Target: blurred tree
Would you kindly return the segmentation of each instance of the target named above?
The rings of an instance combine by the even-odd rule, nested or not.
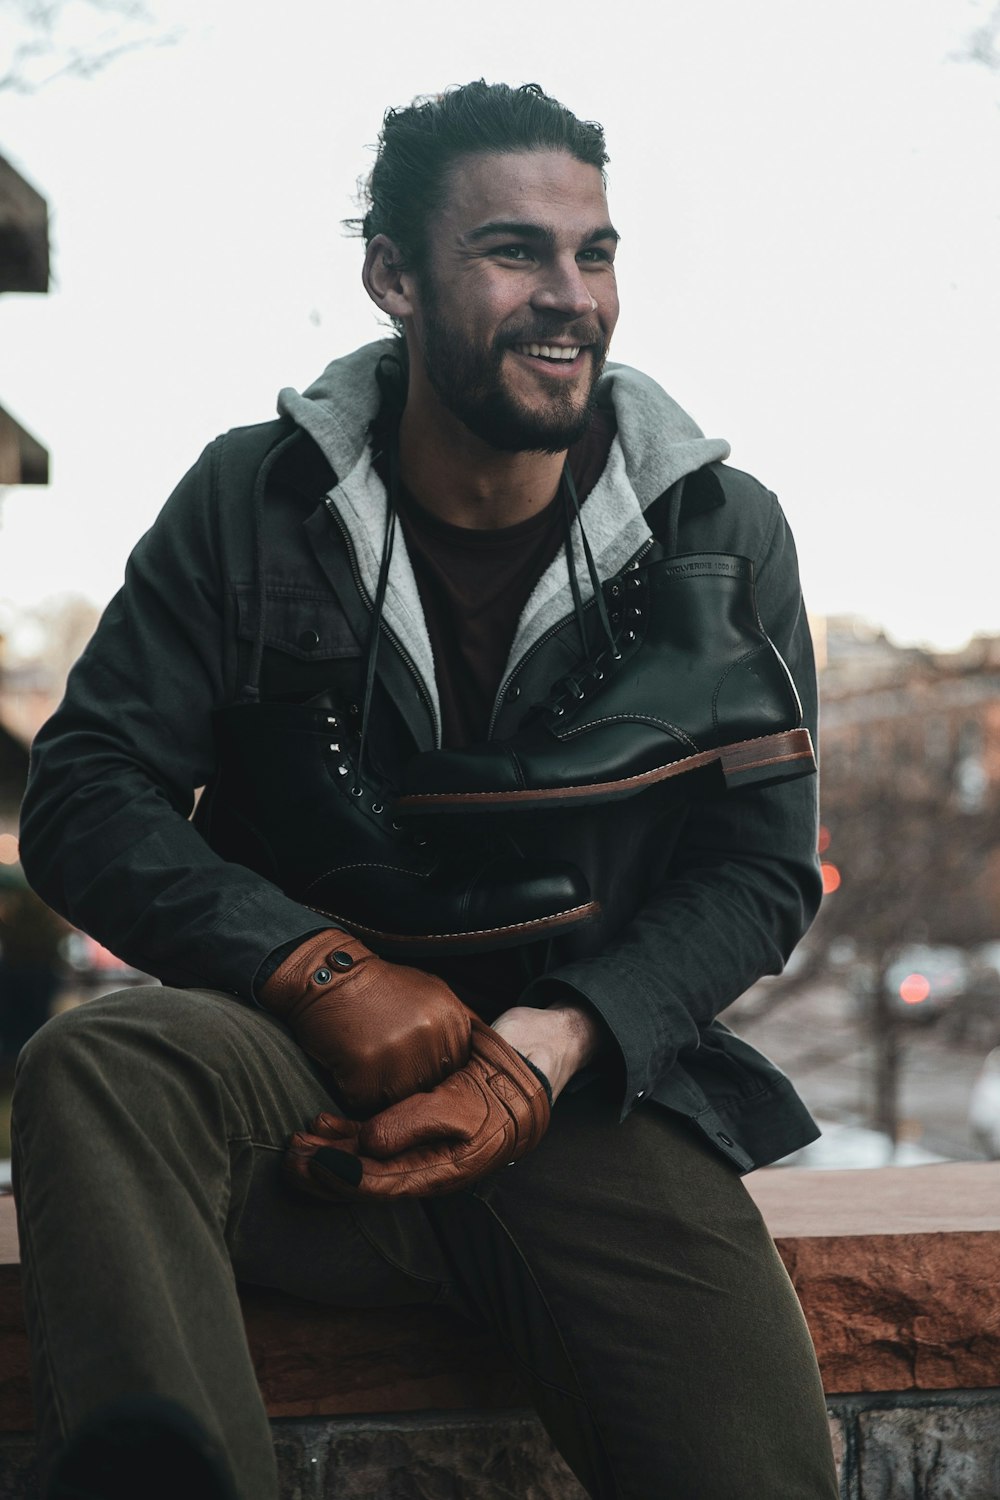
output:
[[[983,776],[979,762],[959,739],[948,756],[927,758],[923,736],[904,733],[881,743],[872,730],[870,750],[861,758],[843,753],[844,746],[830,744],[823,759],[821,855],[826,893],[820,912],[790,973],[769,984],[751,1011],[756,1019],[813,983],[843,979],[846,971],[867,1020],[875,1055],[872,1125],[895,1140],[898,1122],[897,1100],[902,1035],[917,1016],[933,1021],[939,1013],[933,1006],[907,1013],[888,976],[896,961],[914,944],[970,946],[997,938],[997,877],[1000,854],[1000,785]]]
[[[985,21],[970,31],[962,48],[954,56],[954,60],[979,64],[995,72],[1000,72],[1000,3],[994,3]]]
[[[160,29],[155,15],[144,0],[3,0],[5,21],[12,38],[7,69],[0,74],[0,91],[32,93],[58,78],[68,76],[88,78],[103,70],[125,54],[149,46],[171,45],[180,39],[182,28]]]

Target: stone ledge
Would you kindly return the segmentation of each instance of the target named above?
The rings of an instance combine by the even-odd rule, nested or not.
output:
[[[1000,1163],[984,1162],[851,1171],[772,1170],[753,1174],[746,1182],[763,1214],[799,1296],[815,1343],[826,1393],[951,1390],[1000,1386],[1000,1302],[996,1273],[1000,1248]]]
[[[1000,1299],[995,1286],[1000,1252],[1000,1162],[840,1172],[781,1169],[757,1173],[747,1179],[799,1294],[814,1339],[827,1393],[904,1392],[1000,1387]],[[510,1363],[459,1322],[424,1308],[354,1312],[308,1304],[275,1292],[246,1288],[243,1293],[244,1316],[260,1383],[272,1418],[307,1418],[356,1414],[509,1409],[527,1405],[526,1393]],[[13,1202],[0,1198],[0,1431],[28,1431],[32,1424]]]

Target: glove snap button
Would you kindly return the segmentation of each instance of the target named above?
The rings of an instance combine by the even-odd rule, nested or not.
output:
[[[335,967],[342,970],[346,970],[352,967],[354,960],[349,954],[340,949],[332,954],[331,960]]]
[[[331,971],[325,967],[321,967],[314,972],[312,977],[314,982],[321,985],[328,984],[333,977]]]

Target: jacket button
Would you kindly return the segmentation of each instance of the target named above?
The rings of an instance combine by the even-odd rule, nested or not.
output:
[[[331,957],[331,961],[334,966],[339,969],[344,970],[350,969],[353,965],[353,958],[341,949],[333,953]]]
[[[505,695],[507,701],[515,701],[519,698],[521,691],[520,687],[517,684],[509,686]]]
[[[299,636],[297,642],[300,649],[307,650],[311,650],[320,644],[320,638],[317,632],[313,629],[303,630]]]

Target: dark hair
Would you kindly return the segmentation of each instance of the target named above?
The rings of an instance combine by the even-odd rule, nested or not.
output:
[[[361,233],[366,245],[378,234],[385,234],[397,246],[405,266],[419,273],[426,263],[428,218],[443,207],[448,169],[463,154],[506,153],[545,149],[562,150],[602,172],[608,159],[602,125],[579,119],[534,83],[514,88],[505,84],[488,84],[482,79],[440,94],[415,100],[410,106],[386,111],[373,170],[359,186],[364,217],[346,221],[348,227]]]

